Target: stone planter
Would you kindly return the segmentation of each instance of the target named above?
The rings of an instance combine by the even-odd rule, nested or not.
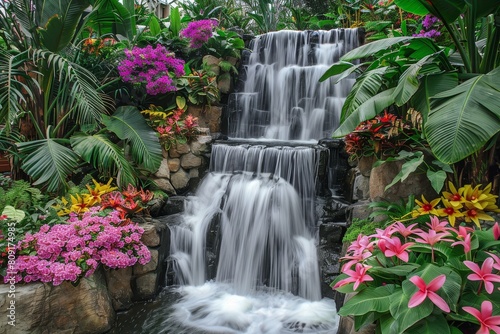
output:
[[[115,319],[115,314],[102,272],[98,271],[90,277],[81,279],[80,284],[75,287],[71,283],[65,282],[58,286],[36,282],[37,283],[24,284],[18,283],[13,287],[8,284],[0,285],[0,327],[0,333],[28,333],[32,334],[45,333],[104,333],[110,329]],[[15,326],[10,325],[7,321],[14,321]]]
[[[432,187],[427,177],[424,173],[411,173],[406,180],[402,182],[398,182],[387,190],[384,190],[386,186],[391,183],[395,176],[399,173],[404,162],[402,161],[394,161],[392,162],[387,162],[372,169],[371,168],[369,185],[370,193],[370,199],[373,201],[387,200],[385,201],[398,201],[411,195],[414,195],[419,198],[422,194],[428,199],[436,198],[438,195]]]

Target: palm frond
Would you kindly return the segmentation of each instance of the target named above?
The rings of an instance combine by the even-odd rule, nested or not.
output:
[[[82,158],[85,161],[101,171],[109,175],[118,175],[118,181],[120,185],[134,184],[135,186],[137,179],[136,174],[130,163],[125,157],[122,149],[108,139],[105,135],[101,134],[88,135],[83,133],[72,136],[70,140],[73,148]]]
[[[21,168],[31,177],[35,180],[34,185],[42,185],[47,187],[47,191],[52,192],[60,192],[68,188],[68,179],[74,172],[78,166],[79,158],[77,154],[71,149],[64,145],[64,141],[57,139],[47,138],[44,139],[20,143],[17,144],[22,160]]]
[[[108,130],[114,132],[121,140],[126,140],[130,143],[131,147],[132,158],[139,164],[143,164],[146,170],[153,172],[157,170],[160,166],[162,158],[162,149],[157,135],[146,122],[144,118],[140,113],[136,107],[129,106],[119,107],[112,116],[103,115],[103,123],[107,126]]]

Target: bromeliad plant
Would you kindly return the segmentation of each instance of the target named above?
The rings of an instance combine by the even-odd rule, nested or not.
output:
[[[441,221],[433,215],[424,228],[418,228],[415,223],[405,227],[401,222],[396,222],[384,229],[377,229],[377,233],[369,236],[361,235],[352,243],[343,259],[342,274],[332,283],[333,289],[345,293],[357,293],[338,311],[341,316],[353,315],[356,331],[371,323],[376,323],[377,333],[388,334],[417,333],[433,333],[437,332],[445,334],[473,333],[488,334],[492,331],[500,334],[500,227],[498,223],[487,231],[475,230],[464,226],[450,227],[447,221]]]
[[[160,139],[160,142],[167,151],[173,144],[180,143],[185,143],[189,142],[198,136],[199,132],[197,118],[190,115],[186,115],[184,109],[179,107],[175,109],[167,111],[163,110],[163,108],[151,105],[149,109],[141,112],[149,118],[148,122],[152,128],[156,129]]]

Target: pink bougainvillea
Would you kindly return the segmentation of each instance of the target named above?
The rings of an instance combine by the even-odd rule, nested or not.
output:
[[[184,37],[190,40],[190,47],[195,49],[200,48],[203,44],[209,40],[212,35],[213,29],[218,26],[218,21],[210,19],[208,20],[202,20],[190,22],[186,28],[179,33]]]
[[[152,259],[149,250],[140,240],[144,230],[136,224],[121,218],[119,212],[114,210],[106,214],[99,211],[99,207],[93,207],[80,218],[76,214],[72,214],[68,220],[68,224],[59,224],[51,227],[47,225],[42,226],[38,232],[32,235],[28,233],[16,246],[17,257],[13,268],[8,270],[3,282],[11,282],[12,278],[17,282],[29,282],[33,281],[50,282],[54,285],[58,285],[65,281],[77,282],[81,277],[88,277],[95,271],[100,264],[110,268],[123,268],[131,266],[137,263],[146,264]]]
[[[170,91],[174,91],[177,89],[173,79],[184,75],[184,61],[180,59],[176,59],[174,53],[169,52],[165,47],[158,45],[154,48],[150,45],[143,48],[135,47],[131,50],[126,49],[125,54],[126,58],[122,61],[118,67],[119,74],[124,82],[129,82],[137,86],[145,88],[147,94],[152,95],[163,94]]]

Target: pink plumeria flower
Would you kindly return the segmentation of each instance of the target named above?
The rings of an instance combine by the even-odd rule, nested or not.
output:
[[[494,259],[490,257],[485,260],[480,269],[479,265],[471,261],[464,261],[465,265],[475,273],[467,276],[468,279],[474,281],[480,281],[483,283],[488,294],[492,293],[494,289],[494,284],[491,282],[500,282],[500,275],[493,274],[492,271],[493,267]]]
[[[420,232],[422,230],[418,229],[412,229],[418,224],[412,224],[408,226],[406,226],[400,222],[398,221],[391,225],[391,233],[399,232],[404,238],[406,238],[410,235],[416,232]]]
[[[353,241],[347,250],[349,252],[353,252],[357,254],[362,253],[366,250],[371,251],[369,252],[373,251],[373,243],[370,238],[364,235],[359,235],[356,241]]]
[[[360,263],[357,263],[355,267],[355,271],[349,269],[343,272],[351,277],[339,281],[333,288],[334,289],[354,282],[353,290],[357,289],[361,283],[368,281],[373,281],[372,277],[365,273],[373,266],[367,266]]]
[[[364,261],[364,260],[372,255],[372,253],[368,251],[366,251],[358,254],[356,253],[352,255],[347,255],[339,259],[342,260],[349,260],[348,262],[343,265],[341,270],[344,271],[351,268],[356,263]]]
[[[390,238],[386,238],[386,244],[385,242],[386,249],[384,253],[385,256],[390,257],[395,256],[401,260],[405,262],[408,262],[409,256],[408,251],[407,253],[406,249],[414,244],[415,243],[407,243],[402,245],[400,239],[397,237],[394,237]]]
[[[471,249],[471,235],[469,234],[467,234],[462,241],[457,241],[451,244],[451,246],[460,245],[462,245],[464,248],[464,253],[468,253]]]
[[[443,311],[449,314],[450,309],[445,300],[435,292],[442,287],[446,280],[446,276],[444,274],[438,276],[431,281],[427,285],[422,278],[418,276],[414,276],[409,279],[411,282],[417,286],[419,290],[410,298],[408,305],[409,309],[419,305],[427,298]]]
[[[432,229],[427,232],[421,231],[423,232],[416,232],[415,234],[419,236],[421,238],[414,238],[415,241],[433,246],[438,242],[443,241],[453,242],[453,240],[451,239],[445,239],[445,237],[450,235],[450,233],[448,232],[439,232],[439,233]]]
[[[427,225],[432,230],[433,230],[436,232],[445,232],[450,229],[447,225],[448,225],[448,222],[446,221],[439,221],[439,217],[435,216],[431,216],[430,218],[431,222],[430,225],[428,222]]]
[[[386,248],[385,244],[386,242],[385,238],[389,238],[391,237],[393,232],[391,229],[391,227],[387,227],[387,228],[383,230],[381,229],[376,229],[376,231],[377,233],[370,236],[371,237],[373,237],[378,238],[377,245],[379,249],[383,252],[385,252]]]
[[[498,222],[496,222],[493,227],[493,229],[492,227],[493,233],[495,240],[499,240],[500,238],[500,226]]]
[[[492,257],[494,261],[493,268],[498,269],[496,270],[500,270],[500,259],[496,254],[489,252],[485,252],[488,254]]]
[[[493,309],[493,305],[490,301],[484,300],[481,305],[481,311],[469,306],[462,307],[463,310],[469,313],[475,317],[479,322],[481,328],[475,334],[490,334],[490,331],[494,331],[496,334],[500,334],[500,316],[492,316]]]

